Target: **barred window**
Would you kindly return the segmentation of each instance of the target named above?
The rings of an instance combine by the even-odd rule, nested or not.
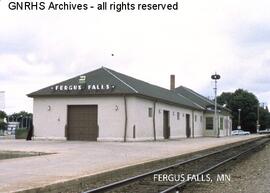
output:
[[[206,117],[206,130],[213,130],[213,117]]]

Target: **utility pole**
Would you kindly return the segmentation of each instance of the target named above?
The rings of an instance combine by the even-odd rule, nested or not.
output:
[[[259,119],[259,113],[260,103],[258,103],[257,110],[257,134],[259,131],[260,126]]]
[[[216,72],[215,74],[211,76],[211,80],[212,78],[215,82],[214,93],[215,91],[215,103],[214,118],[214,128],[216,132],[217,130],[217,138],[219,138],[220,134],[219,128],[217,122],[218,124],[217,119],[217,80],[221,79],[220,78],[220,74],[219,76]]]
[[[240,119],[241,115],[241,109],[239,107],[238,112],[238,129],[241,129],[241,117]]]

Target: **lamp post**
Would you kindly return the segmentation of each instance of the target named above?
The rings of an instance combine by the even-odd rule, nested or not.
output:
[[[240,116],[241,112],[241,109],[239,107],[238,112],[238,127],[236,128],[241,129],[240,119],[241,115]]]
[[[20,115],[20,119],[21,117],[20,122],[20,128],[23,128],[23,117],[24,116]]]
[[[30,117],[27,116],[25,117],[26,119],[25,118],[26,126],[25,126],[28,130],[28,118]]]
[[[257,125],[256,123],[257,129],[257,134],[259,132],[260,128],[260,122],[259,115],[260,103],[258,103],[257,110]]]
[[[214,128],[217,132],[217,137],[218,139],[220,134],[219,132],[219,128],[217,124],[217,80],[221,79],[220,78],[220,74],[219,76],[216,72],[215,74],[211,76],[211,80],[212,78],[215,82],[214,93],[215,91],[215,104],[214,119]]]

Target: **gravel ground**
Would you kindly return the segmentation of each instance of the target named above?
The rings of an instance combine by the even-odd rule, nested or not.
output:
[[[265,148],[260,151],[256,152],[249,156],[230,163],[230,165],[227,165],[220,169],[219,169],[211,174],[211,177],[213,177],[213,182],[211,183],[207,182],[195,183],[188,185],[183,191],[183,193],[191,193],[189,192],[198,193],[270,193],[270,144],[268,143]],[[218,174],[226,174],[231,176],[231,181],[217,182],[215,176]]]
[[[70,186],[72,190],[78,189],[77,186],[85,188],[84,184],[88,185],[93,188],[94,182],[85,180],[98,173],[102,173],[139,164],[145,164],[153,161],[184,154],[194,152],[201,150],[242,141],[255,139],[265,135],[251,135],[247,136],[237,136],[217,138],[206,137],[190,139],[186,139],[152,142],[129,142],[125,143],[109,142],[96,142],[74,141],[36,141],[14,140],[0,140],[0,151],[20,151],[35,152],[56,153],[51,155],[27,157],[5,160],[0,160],[0,192],[4,193],[9,192],[34,188],[40,192],[44,189],[48,190],[42,192],[52,192],[59,189],[66,193],[66,187]],[[95,176],[96,180],[101,179]]]

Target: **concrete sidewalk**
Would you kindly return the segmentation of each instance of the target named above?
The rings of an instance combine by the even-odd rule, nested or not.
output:
[[[185,139],[169,141],[147,142],[129,142],[125,143],[115,142],[103,142],[55,141],[36,141],[14,140],[0,140],[0,151],[31,151],[38,152],[55,153],[55,154],[39,156],[0,160],[0,192],[13,192],[47,185],[77,178],[91,175],[111,170],[164,158],[179,155],[235,142],[245,140],[262,136],[263,135],[251,135],[247,136],[238,136],[218,138],[203,138]]]

